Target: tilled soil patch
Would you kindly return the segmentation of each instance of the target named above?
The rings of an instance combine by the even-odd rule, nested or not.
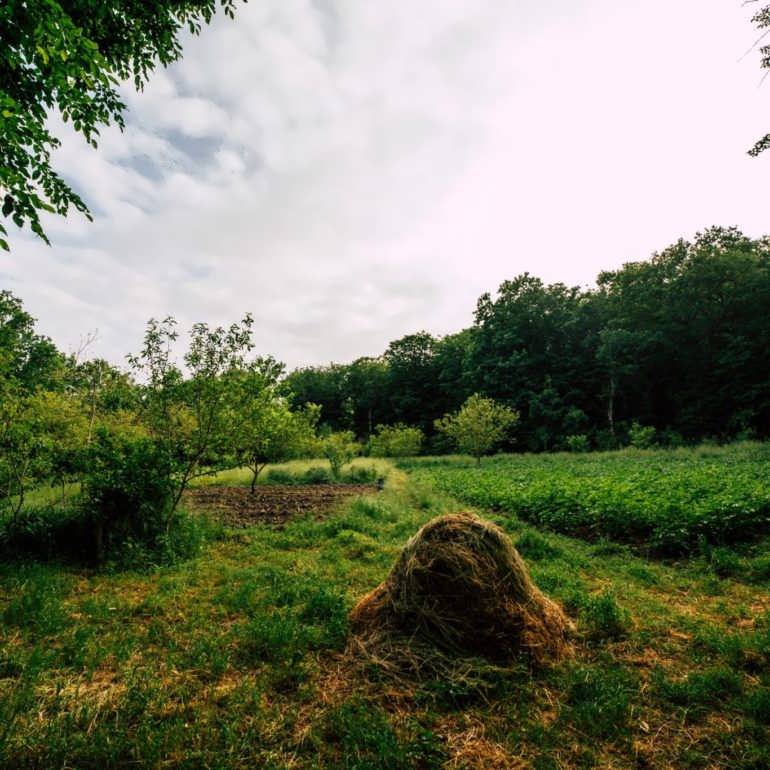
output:
[[[253,495],[248,487],[233,487],[215,486],[194,488],[187,491],[186,496],[191,505],[212,512],[226,525],[232,527],[246,527],[257,523],[281,525],[293,517],[308,512],[314,512],[320,517],[340,500],[359,495],[376,493],[377,487],[373,485],[335,484],[331,485],[258,485]]]

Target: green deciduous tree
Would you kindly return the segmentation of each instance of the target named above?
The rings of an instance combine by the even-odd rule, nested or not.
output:
[[[62,483],[76,470],[79,456],[85,446],[87,424],[79,402],[70,396],[61,392],[40,390],[28,393],[10,381],[0,382],[0,508],[8,508],[15,517],[24,505],[27,490],[32,484],[54,479]]]
[[[355,440],[355,436],[352,431],[341,431],[330,434],[322,439],[321,444],[321,450],[323,454],[329,461],[332,475],[336,480],[340,478],[342,468],[360,453],[360,446]]]
[[[231,426],[227,438],[236,464],[250,468],[252,473],[251,490],[254,494],[259,475],[267,464],[283,462],[310,452],[315,436],[315,428],[320,415],[320,407],[310,404],[299,410],[292,410],[287,399],[278,392],[277,379],[283,368],[271,359],[262,359],[242,371],[234,373],[230,380],[230,394],[229,403]]]
[[[456,414],[448,414],[436,422],[436,428],[454,441],[460,452],[475,457],[479,465],[482,456],[488,453],[497,445],[504,440],[519,418],[518,412],[479,394],[471,395]]]
[[[61,366],[63,358],[50,339],[37,333],[35,329],[35,319],[23,309],[22,302],[9,291],[4,290],[0,292],[0,379],[14,381],[22,388],[28,391],[40,388],[53,387]]]
[[[140,90],[158,64],[165,66],[181,57],[180,33],[185,30],[197,35],[212,18],[219,4],[227,15],[233,17],[236,0],[6,0],[0,7],[0,202],[3,215],[20,227],[26,225],[48,243],[39,215],[45,211],[66,216],[71,207],[89,216],[86,204],[51,165],[51,152],[62,143],[52,131],[49,115],[54,111],[96,148],[100,127],[114,123],[122,128],[124,107],[117,88],[122,80],[131,79]],[[8,249],[6,237],[0,238],[0,247]],[[0,236],[8,233],[0,224]]]
[[[175,320],[170,317],[161,322],[153,319],[148,324],[140,354],[129,356],[129,362],[141,383],[141,417],[150,434],[165,454],[173,481],[173,496],[168,515],[168,525],[191,479],[210,473],[226,464],[229,420],[228,400],[232,392],[229,377],[245,369],[247,353],[252,349],[251,332],[253,321],[249,314],[240,323],[225,327],[212,327],[204,323],[196,323],[190,332],[188,348],[183,357],[188,374],[186,378],[172,357],[172,348],[178,337]]]

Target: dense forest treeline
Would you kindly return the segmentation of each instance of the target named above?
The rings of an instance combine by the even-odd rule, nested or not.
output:
[[[364,438],[378,424],[405,423],[421,427],[432,439],[432,450],[441,450],[441,437],[434,435],[434,420],[459,407],[471,393],[478,392],[516,408],[521,418],[514,435],[516,448],[537,451],[565,448],[568,436],[585,435],[593,446],[607,448],[624,443],[633,422],[656,429],[659,442],[671,444],[709,439],[723,440],[770,436],[770,238],[750,239],[734,228],[711,228],[689,241],[681,240],[644,262],[626,264],[619,270],[602,272],[591,290],[546,283],[526,273],[503,283],[495,296],[486,293],[478,300],[473,327],[440,338],[423,331],[393,341],[382,355],[342,364],[297,369],[284,381],[298,403],[320,404],[323,421],[333,429],[351,429]]]
[[[484,294],[478,301],[472,327],[440,338],[422,331],[394,340],[383,354],[345,364],[300,368],[282,378],[282,365],[273,362],[273,377],[281,377],[280,390],[296,406],[319,404],[321,429],[353,431],[361,440],[369,437],[376,426],[403,423],[421,428],[429,438],[424,450],[435,453],[451,448],[435,429],[435,420],[458,409],[472,393],[480,393],[517,410],[520,416],[509,449],[544,451],[576,446],[569,437],[584,437],[590,447],[609,448],[626,443],[633,423],[655,429],[660,444],[770,436],[770,238],[750,239],[734,228],[711,228],[689,241],[681,240],[650,259],[599,274],[594,288],[584,289],[558,284],[547,285],[527,272],[501,284],[496,295]],[[19,298],[2,291],[0,307],[0,390],[46,392],[50,414],[62,414],[69,402],[63,395],[78,393],[87,425],[123,419],[138,408],[142,392],[129,373],[105,361],[87,361],[62,354],[49,339],[39,334]]]

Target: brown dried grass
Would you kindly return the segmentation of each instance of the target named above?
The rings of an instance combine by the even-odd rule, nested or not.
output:
[[[454,513],[435,518],[422,527],[407,543],[385,581],[361,599],[351,612],[352,646],[381,665],[405,667],[418,671],[426,667],[441,671],[468,657],[482,657],[497,665],[506,665],[524,653],[535,665],[557,660],[568,654],[572,624],[559,606],[542,594],[532,581],[525,564],[510,539],[500,527],[471,513]]]

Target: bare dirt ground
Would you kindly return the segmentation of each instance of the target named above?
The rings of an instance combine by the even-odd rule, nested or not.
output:
[[[189,489],[185,496],[192,506],[214,513],[226,525],[232,527],[246,527],[258,523],[276,525],[282,525],[292,517],[309,512],[315,512],[319,518],[339,501],[347,498],[364,494],[374,494],[378,489],[373,485],[336,484],[332,485],[259,485],[253,495],[248,487],[234,487],[214,486]]]

